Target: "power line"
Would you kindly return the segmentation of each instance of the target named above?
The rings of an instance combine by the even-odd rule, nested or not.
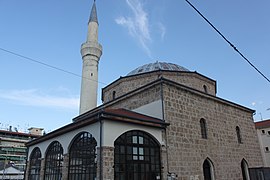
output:
[[[5,52],[19,57],[25,59],[29,61],[34,62],[41,65],[48,67],[52,69],[60,71],[74,76],[82,78],[89,80],[94,81],[101,84],[106,85],[108,84],[102,82],[87,78],[72,72],[57,67],[43,62],[29,57],[19,54],[9,50],[4,49],[0,47],[0,50]]]
[[[187,0],[184,0],[202,17],[218,34],[236,51],[250,66],[251,66],[264,78],[270,83],[270,79],[263,74],[255,65],[250,62],[250,60],[243,55],[228,39],[212,24],[198,9]]]

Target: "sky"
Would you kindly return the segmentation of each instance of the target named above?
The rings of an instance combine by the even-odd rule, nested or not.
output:
[[[26,133],[29,127],[37,127],[44,128],[46,132],[50,132],[73,121],[71,120],[78,115],[82,64],[80,49],[81,44],[86,41],[87,29],[87,24],[93,2],[92,0],[48,0],[44,1],[30,0],[21,1],[17,0],[0,0],[0,124],[0,129],[6,129],[10,126]],[[101,89],[115,80],[142,65],[158,61],[175,63],[184,67],[191,71],[195,71],[217,81],[217,96],[255,110],[254,121],[259,121],[263,119],[270,119],[270,83],[261,76],[224,41],[184,0],[96,0],[99,25],[99,41],[103,48],[103,52],[99,64],[99,89],[98,104],[102,104],[100,93]],[[190,0],[190,2],[200,10],[253,64],[270,79],[270,32],[270,1],[232,0],[204,1]],[[62,70],[49,67],[52,66]]]

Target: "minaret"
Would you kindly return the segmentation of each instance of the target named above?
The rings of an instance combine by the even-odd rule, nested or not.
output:
[[[80,104],[80,112],[78,113],[82,114],[96,107],[97,105],[97,100],[98,78],[98,66],[100,58],[102,54],[102,47],[98,42],[98,23],[96,7],[95,0],[94,0],[88,24],[88,29],[87,38],[86,42],[82,44],[81,49],[81,53],[83,62],[82,75],[81,87]]]

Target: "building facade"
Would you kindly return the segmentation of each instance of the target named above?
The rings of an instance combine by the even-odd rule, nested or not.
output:
[[[40,134],[37,134],[37,132],[40,132],[40,128],[30,128],[30,132],[28,133],[14,132],[10,126],[10,130],[0,130],[0,179],[10,179],[11,177],[15,177],[19,176],[19,179],[22,179],[24,171],[26,164],[27,149],[25,145],[25,143],[41,136]],[[11,173],[12,175],[9,174]]]
[[[167,179],[190,180],[250,180],[249,169],[264,166],[253,121],[253,110],[223,99],[216,96],[217,89],[216,81],[196,72],[191,71],[179,65],[163,62],[154,62],[139,67],[125,76],[121,77],[102,89],[102,105],[81,113],[78,117],[73,118],[73,122],[42,137],[27,143],[28,153],[26,179],[54,180],[59,178],[64,180],[91,179],[106,180],[110,179],[121,180],[163,180]],[[91,27],[97,30],[98,24],[96,20],[96,8],[92,8],[90,22],[97,23]]]
[[[257,133],[259,140],[261,152],[263,157],[264,167],[270,167],[270,120],[262,120],[264,121],[256,122],[255,121],[255,125],[257,132]]]
[[[28,173],[32,175],[32,161],[38,163],[37,175],[46,179],[56,174],[63,179],[76,179],[80,177],[89,177],[100,179],[165,179],[169,176],[177,177],[177,179],[218,179],[223,180],[232,179],[249,179],[248,168],[259,167],[263,166],[262,158],[253,121],[253,111],[244,107],[215,96],[215,81],[210,79],[195,72],[162,70],[131,75],[119,79],[103,89],[104,104],[92,110],[73,119],[74,122],[27,144],[29,148]],[[57,173],[47,165],[54,159],[58,161],[60,156],[62,161],[54,164],[61,164]],[[88,172],[82,171],[81,166],[88,168]],[[194,82],[194,87],[189,86],[189,80]],[[39,161],[33,161],[37,153]],[[80,158],[78,151],[83,151]],[[83,157],[90,158],[84,162]],[[54,153],[56,146],[58,150]]]

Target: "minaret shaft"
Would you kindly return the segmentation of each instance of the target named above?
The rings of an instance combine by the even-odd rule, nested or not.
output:
[[[81,49],[81,53],[83,62],[82,75],[81,87],[80,106],[80,112],[78,113],[82,114],[96,107],[97,105],[97,101],[98,79],[98,66],[100,58],[102,54],[102,47],[98,42],[98,24],[97,20],[95,2],[94,2],[91,13],[90,19],[88,25],[88,29],[87,38],[86,42],[82,44]]]
[[[98,43],[98,24],[94,22],[89,22],[88,27],[87,41],[90,42],[94,42]]]

